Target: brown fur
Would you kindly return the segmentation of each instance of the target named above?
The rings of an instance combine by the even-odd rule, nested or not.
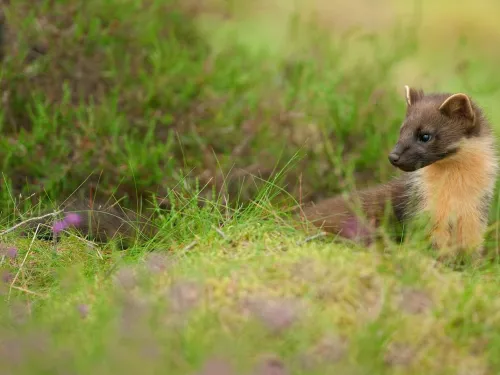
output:
[[[431,221],[431,243],[443,253],[461,250],[471,251],[482,249],[491,199],[497,175],[497,159],[494,140],[490,127],[480,108],[465,94],[429,94],[406,87],[407,109],[398,140],[389,157],[392,164],[406,173],[401,177],[383,185],[351,194],[361,199],[362,214],[377,225],[387,202],[392,206],[392,215],[401,223],[417,215],[428,214]],[[338,196],[320,202],[302,211],[302,216],[328,232],[342,235],[348,219],[355,216],[355,212],[347,208],[348,200]]]
[[[405,208],[408,204],[407,199],[406,192],[408,188],[407,183],[404,179],[396,179],[386,184],[355,192],[347,197],[337,196],[320,201],[318,204],[313,204],[301,210],[301,216],[327,232],[338,234],[343,237],[360,240],[368,245],[374,238],[374,231],[376,227],[380,226],[387,209],[392,210],[393,215],[388,219],[397,220],[403,220],[405,213]],[[353,223],[348,222],[352,217],[356,219]]]

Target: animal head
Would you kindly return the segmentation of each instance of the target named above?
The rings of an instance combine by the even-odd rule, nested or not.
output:
[[[449,94],[424,94],[423,90],[418,90],[405,86],[407,108],[405,118],[401,127],[398,141],[389,155],[389,160],[391,164],[405,172],[414,171],[440,161],[457,153],[463,140],[472,137],[479,137],[481,123],[478,119],[480,115],[479,110],[465,93]]]

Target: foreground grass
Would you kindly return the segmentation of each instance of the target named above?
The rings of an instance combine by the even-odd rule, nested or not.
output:
[[[198,373],[205,366],[204,374],[224,374],[223,366],[233,366],[235,373],[269,374],[272,367],[277,374],[322,374],[340,371],[345,374],[494,374],[500,370],[497,353],[500,345],[499,327],[498,266],[492,264],[482,271],[471,264],[466,272],[458,272],[438,263],[417,243],[399,245],[388,243],[380,248],[364,249],[305,232],[292,226],[285,216],[263,203],[233,214],[231,219],[221,221],[221,212],[195,208],[185,211],[188,217],[183,224],[193,227],[192,233],[172,239],[168,248],[135,248],[125,252],[84,247],[78,237],[66,236],[56,245],[45,242],[12,239],[19,250],[16,256],[2,258],[3,266],[18,279],[5,278],[2,288],[9,302],[2,310],[0,368],[2,373],[35,374],[41,373],[108,374],[117,371],[124,374],[168,372],[174,374]]]

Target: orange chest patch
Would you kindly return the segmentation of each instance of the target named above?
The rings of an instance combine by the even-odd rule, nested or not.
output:
[[[422,194],[422,209],[441,221],[443,220],[449,223],[467,216],[479,219],[481,203],[484,196],[492,191],[495,182],[496,160],[488,152],[490,148],[484,145],[471,143],[466,146],[462,147],[459,153],[447,160],[435,163],[422,170],[420,182]]]

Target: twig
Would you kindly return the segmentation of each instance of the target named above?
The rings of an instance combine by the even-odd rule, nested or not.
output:
[[[325,236],[328,234],[325,232],[320,232],[320,233],[310,236],[301,241],[297,241],[297,243],[295,243],[299,246],[314,240],[318,238],[320,238]]]
[[[304,220],[304,215],[302,203],[302,171],[299,176],[299,207],[302,214],[301,217],[301,218],[302,223],[305,219]]]
[[[214,230],[225,240],[228,240],[228,236],[219,228],[213,225]]]
[[[14,289],[30,294],[35,295],[42,298],[46,298],[47,296],[43,294],[38,293],[24,288],[12,285],[11,288]]]
[[[192,249],[198,242],[197,240],[194,240],[182,249],[182,253],[186,252]]]
[[[300,246],[317,239],[323,237],[327,235],[327,233],[325,232],[321,232],[314,235],[308,237],[303,240],[297,241],[296,242],[296,246]],[[282,250],[286,249],[287,245],[283,244],[279,246],[278,246],[277,250]]]
[[[59,214],[63,212],[63,210],[47,214],[37,217],[30,218],[23,221],[17,224],[12,227],[1,232],[0,231],[0,236],[3,236],[13,231],[21,226],[30,222],[43,219],[47,217],[53,216],[57,216]]]
[[[73,235],[75,234],[70,234],[71,236],[84,243],[88,246],[95,250],[97,253],[99,258],[102,260],[104,259],[101,252],[99,250],[98,246],[93,242],[79,236]]]
[[[14,286],[25,263],[31,251],[32,246],[36,238],[38,231],[40,227],[40,223],[37,227],[29,246],[25,256],[15,276],[10,285],[8,300],[10,300],[11,293]]]

